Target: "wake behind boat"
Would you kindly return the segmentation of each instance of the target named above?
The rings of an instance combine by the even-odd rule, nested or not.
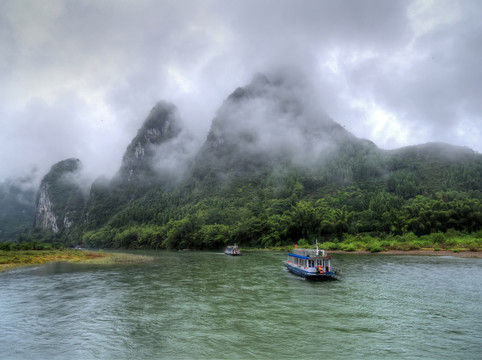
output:
[[[241,252],[239,248],[235,243],[233,246],[227,245],[229,246],[225,249],[224,254],[227,255],[236,256],[240,256],[241,254]]]
[[[331,280],[336,278],[336,271],[331,268],[331,258],[324,250],[318,249],[318,242],[316,245],[316,249],[302,249],[294,248],[293,253],[289,253],[287,260],[284,264],[290,272],[307,279],[314,280]]]

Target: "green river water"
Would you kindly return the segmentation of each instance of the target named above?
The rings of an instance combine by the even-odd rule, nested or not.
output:
[[[59,263],[36,267],[23,268],[0,273],[0,359],[430,359],[482,359],[482,259],[473,259],[439,256],[333,254],[332,266],[342,271],[341,280],[325,282],[306,281],[287,272],[283,265],[287,254],[272,252],[251,252],[237,258],[214,252],[160,252],[148,252],[156,258],[153,263],[129,265],[81,265]]]

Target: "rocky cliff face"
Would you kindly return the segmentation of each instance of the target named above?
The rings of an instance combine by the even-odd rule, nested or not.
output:
[[[85,203],[84,197],[80,187],[76,182],[76,176],[81,166],[79,159],[67,159],[54,165],[41,182],[37,195],[36,208],[34,227],[39,229],[51,231],[55,233],[63,232],[67,234],[74,225],[80,221]]]
[[[37,206],[35,217],[34,227],[44,230],[49,230],[55,233],[59,233],[59,228],[57,225],[57,215],[54,213],[51,199],[49,193],[49,183],[45,180],[41,185],[39,191],[38,197]]]

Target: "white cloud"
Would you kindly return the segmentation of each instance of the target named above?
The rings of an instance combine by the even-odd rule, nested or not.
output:
[[[461,2],[450,0],[422,0],[418,1],[414,1],[412,5],[408,7],[408,14],[411,21],[411,26],[415,33],[415,37],[417,37],[434,30],[438,27],[444,25],[453,24],[463,19],[464,14],[462,8],[463,4]]]
[[[123,152],[154,104],[161,99],[177,104],[181,116],[197,136],[204,137],[221,103],[236,88],[249,82],[254,73],[269,71],[280,65],[297,66],[310,76],[319,96],[319,103],[333,119],[358,136],[368,138],[382,147],[402,146],[429,141],[445,141],[471,147],[481,153],[482,104],[479,97],[482,92],[482,33],[479,16],[482,6],[479,1],[367,1],[281,0],[211,1],[177,0],[108,1],[7,0],[0,2],[0,162],[0,179],[15,173],[28,172],[34,163],[43,169],[66,157],[77,156],[92,173],[111,175],[120,163]]]

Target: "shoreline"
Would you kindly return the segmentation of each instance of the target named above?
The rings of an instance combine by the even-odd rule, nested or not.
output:
[[[372,252],[365,250],[350,251],[338,250],[333,250],[323,249],[329,254],[346,254],[369,255],[414,255],[437,256],[451,256],[465,258],[482,258],[482,251],[474,251],[467,249],[454,251],[445,249],[443,250],[435,250],[431,248],[426,249],[410,250],[387,250],[376,252]],[[247,252],[280,251],[284,252],[289,251],[283,247],[278,248],[241,248],[241,252]]]
[[[338,253],[349,254],[376,255],[415,255],[438,256],[450,256],[466,258],[482,258],[482,251],[473,251],[467,250],[454,252],[449,250],[437,250],[428,249],[426,250],[390,250],[377,252],[363,251],[354,251],[332,250],[327,250],[327,253],[335,254]]]
[[[0,251],[0,272],[22,267],[35,266],[58,262],[64,262],[80,264],[108,265],[113,264],[131,264],[149,262],[153,260],[151,256],[133,254],[120,252],[97,252],[86,250],[21,250],[17,251]]]

